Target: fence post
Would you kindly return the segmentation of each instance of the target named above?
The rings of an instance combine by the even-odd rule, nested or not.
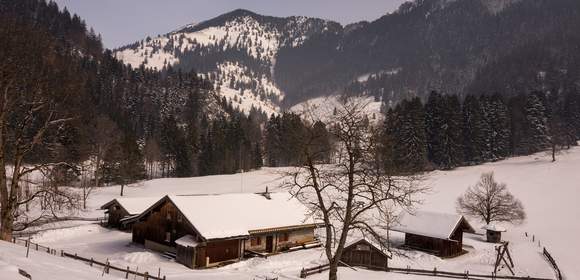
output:
[[[61,250],[61,257],[64,257],[64,252],[65,251]]]
[[[433,272],[435,277],[437,274],[437,269],[435,266]]]
[[[91,256],[90,264],[91,268],[93,266],[93,262],[94,262],[93,258]]]
[[[466,274],[466,279],[469,279],[469,272],[467,269]]]
[[[157,278],[160,278],[160,270],[161,270],[159,266],[158,270],[158,274]]]
[[[300,278],[306,278],[305,274],[305,270],[306,269],[302,268],[300,274]]]
[[[128,279],[130,268],[131,267],[127,266],[126,275],[125,274],[125,279]]]
[[[149,274],[150,273],[146,272],[144,274],[144,280],[148,280],[149,278]]]
[[[35,244],[36,250],[37,252],[38,250],[38,244]]]

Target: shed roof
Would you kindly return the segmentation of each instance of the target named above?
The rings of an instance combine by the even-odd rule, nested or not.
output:
[[[417,211],[413,214],[407,213],[403,213],[397,226],[394,226],[391,230],[399,232],[412,234],[446,240],[451,238],[458,228],[466,232],[476,232],[473,228],[462,215],[433,212],[423,211]]]
[[[127,211],[131,216],[140,214],[158,201],[159,201],[160,197],[134,197],[130,198],[126,197],[116,198],[110,201],[103,205],[100,209],[106,209],[113,204],[117,204]]]
[[[368,238],[364,237],[362,238],[354,239],[344,245],[345,250],[352,246],[359,244],[364,243],[368,244],[376,249],[376,251],[380,252],[381,253],[385,256],[390,259],[392,258],[392,252],[391,252],[384,246],[377,242]]]
[[[184,247],[190,247],[194,248],[198,246],[199,244],[193,236],[189,235],[186,235],[176,240],[175,243]]]

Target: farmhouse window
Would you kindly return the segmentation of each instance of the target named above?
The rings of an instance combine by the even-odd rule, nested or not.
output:
[[[283,234],[279,235],[279,241],[281,242],[285,242],[289,241],[289,234],[287,233],[281,233]]]
[[[180,224],[182,221],[182,216],[179,212],[177,216],[177,220]]]
[[[171,242],[171,234],[170,232],[166,232],[165,241],[167,242]]]
[[[251,240],[251,246],[257,246],[261,245],[261,237],[252,237]]]
[[[167,220],[171,220],[171,215],[168,211],[166,217]]]

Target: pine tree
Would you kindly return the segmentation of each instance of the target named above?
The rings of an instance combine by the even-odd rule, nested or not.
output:
[[[488,148],[485,152],[486,157],[485,160],[498,160],[507,157],[510,153],[510,140],[511,136],[510,123],[508,109],[502,98],[499,94],[495,94],[489,97],[485,96],[480,99],[484,114],[484,119],[489,130],[485,135],[489,140],[489,144]]]
[[[443,136],[442,139],[443,157],[441,160],[440,165],[445,169],[453,168],[461,165],[464,159],[463,148],[463,136],[462,132],[463,124],[463,120],[461,112],[461,104],[458,97],[455,95],[446,95],[444,98],[444,108],[447,108],[443,113],[445,123],[442,127],[441,131]]]
[[[485,157],[484,152],[488,146],[488,140],[485,136],[485,132],[489,130],[485,127],[487,123],[484,121],[483,116],[482,108],[478,98],[472,95],[468,95],[465,99],[463,105],[463,148],[465,161],[471,163],[481,163]]]
[[[425,129],[427,140],[428,160],[437,165],[442,165],[444,156],[444,138],[446,122],[444,119],[444,111],[448,109],[444,107],[444,104],[443,96],[439,93],[435,91],[432,91],[429,96],[426,104],[425,105]]]
[[[539,95],[540,93],[529,94],[527,98],[525,110],[526,116],[527,133],[525,142],[527,146],[527,153],[529,154],[544,150],[547,146],[549,142],[547,122],[546,109]]]
[[[395,123],[396,131],[394,136],[395,140],[394,151],[394,162],[400,172],[416,172],[425,170],[427,162],[427,147],[425,131],[425,115],[423,106],[419,98],[414,98],[409,101],[405,100],[400,103],[395,110],[395,114],[397,118],[394,122]]]

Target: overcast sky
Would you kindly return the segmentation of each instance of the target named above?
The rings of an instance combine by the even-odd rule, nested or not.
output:
[[[142,39],[149,35],[164,34],[180,27],[194,22],[198,23],[238,8],[247,9],[263,15],[283,16],[300,15],[330,19],[345,24],[365,20],[373,21],[383,15],[396,9],[404,0],[56,0],[60,7],[66,6],[71,13],[75,13],[82,17],[96,32],[101,34],[106,47],[113,48]]]

